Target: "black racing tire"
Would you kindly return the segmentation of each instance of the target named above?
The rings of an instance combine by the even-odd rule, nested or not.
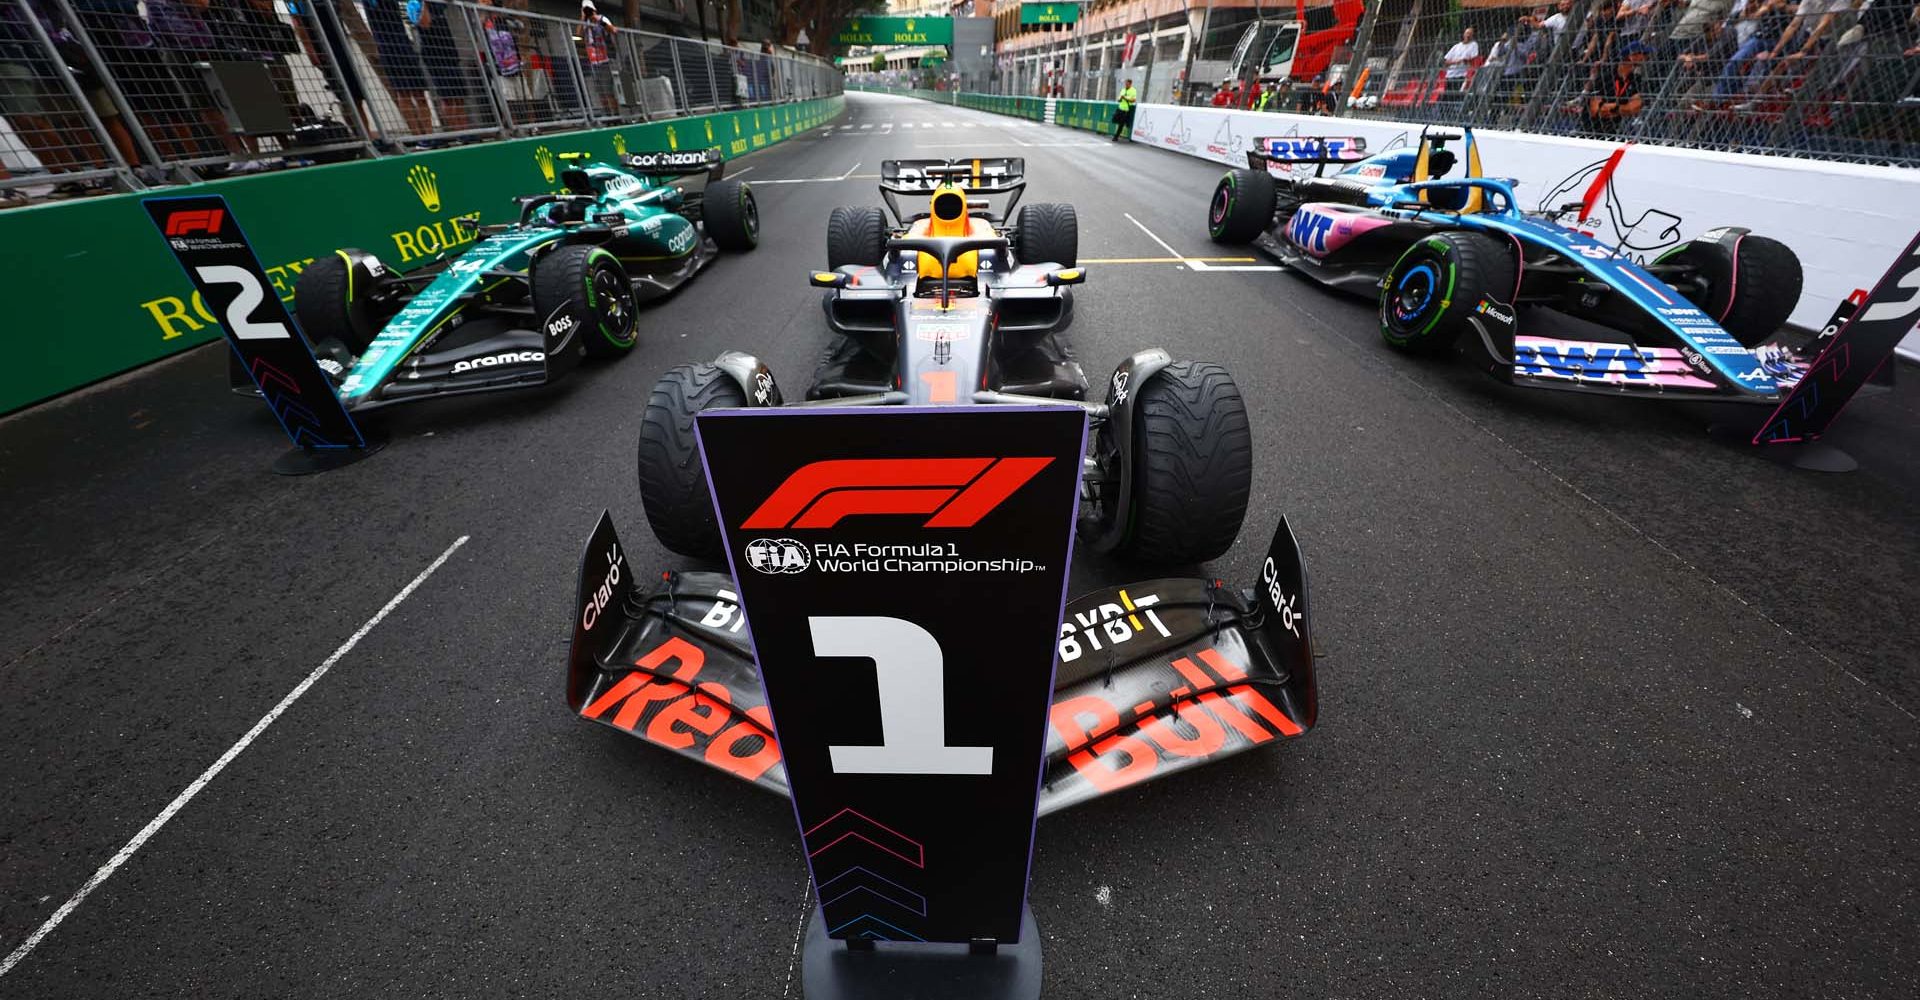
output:
[[[1137,562],[1167,565],[1187,565],[1214,559],[1228,550],[1240,532],[1250,496],[1253,456],[1250,426],[1243,397],[1225,367],[1211,362],[1175,362],[1153,375],[1135,392],[1133,425],[1134,451],[1129,522],[1115,553]]]
[[[1016,235],[1015,257],[1020,264],[1054,263],[1066,268],[1078,266],[1078,241],[1077,212],[1070,203],[1038,203],[1021,208],[1015,223]]]
[[[732,377],[713,363],[682,364],[666,371],[655,384],[644,412],[638,447],[638,482],[643,508],[656,537],[666,548],[686,556],[719,560],[725,555],[694,427],[694,416],[705,409],[748,406],[746,393]]]
[[[393,282],[393,273],[370,254],[357,249],[346,249],[316,258],[301,273],[295,288],[295,311],[302,331],[313,344],[330,338],[344,344],[356,356],[363,354],[394,311],[375,304],[375,294]]]
[[[1799,299],[1803,284],[1803,269],[1795,253],[1782,242],[1766,237],[1746,233],[1737,241],[1737,251],[1719,242],[1690,242],[1660,258],[1661,263],[1697,264],[1703,274],[1735,274],[1731,292],[1711,285],[1695,291],[1688,297],[1720,322],[1721,327],[1749,350],[1766,342],[1784,326]],[[1726,260],[1737,252],[1737,261]]]
[[[721,250],[732,252],[752,251],[758,244],[760,223],[756,200],[750,185],[738,180],[722,180],[708,185],[702,196],[702,215],[706,232]]]
[[[1490,295],[1504,302],[1512,299],[1516,270],[1510,253],[1491,239],[1478,233],[1450,230],[1427,235],[1407,249],[1389,271],[1380,293],[1379,310],[1382,337],[1391,347],[1411,353],[1435,354],[1446,351],[1458,340],[1483,297]]]
[[[577,338],[589,358],[616,358],[629,354],[637,339],[636,299],[631,280],[616,256],[600,246],[566,245],[536,258],[531,272],[532,300],[536,322],[550,328],[543,330],[550,344],[564,343],[569,337]]]
[[[888,235],[887,218],[881,208],[869,206],[835,207],[830,214],[827,232],[828,246],[828,270],[836,270],[844,266],[879,267],[884,256]]]
[[[1229,171],[1218,183],[1209,207],[1209,235],[1214,242],[1232,245],[1242,245],[1252,241],[1273,224],[1277,197],[1275,179],[1266,172],[1242,168]]]

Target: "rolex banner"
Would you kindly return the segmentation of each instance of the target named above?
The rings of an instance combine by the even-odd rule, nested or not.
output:
[[[831,937],[927,942],[1017,941],[1027,881],[1056,650],[1079,486],[1085,415],[1077,407],[998,407],[762,409],[703,413],[697,420],[705,461],[786,768],[825,925]]]

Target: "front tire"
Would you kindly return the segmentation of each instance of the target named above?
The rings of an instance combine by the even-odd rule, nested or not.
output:
[[[1719,242],[1690,242],[1662,257],[1660,263],[1693,264],[1706,286],[1692,291],[1687,297],[1719,322],[1723,329],[1750,350],[1769,340],[1787,321],[1800,296],[1803,283],[1802,267],[1795,253],[1783,243],[1767,237],[1744,234],[1732,249]],[[1730,275],[1733,279],[1719,284],[1707,279],[1705,275]]]
[[[354,357],[363,354],[395,310],[381,307],[380,296],[394,281],[392,272],[375,256],[359,249],[343,249],[316,259],[302,271],[295,288],[295,312],[303,332],[313,344],[330,338],[344,344]]]
[[[1255,239],[1272,224],[1277,200],[1276,184],[1273,177],[1267,172],[1241,168],[1229,171],[1218,183],[1209,207],[1209,235],[1214,242],[1232,245],[1243,245]]]
[[[664,373],[655,385],[644,412],[638,448],[638,482],[643,508],[656,537],[667,549],[692,557],[719,560],[725,555],[694,427],[694,415],[706,409],[747,406],[747,395],[732,377],[712,363],[678,365]]]
[[[827,232],[828,248],[828,270],[836,270],[845,266],[879,267],[884,256],[888,233],[886,216],[880,208],[869,206],[835,207],[830,214]]]
[[[1016,256],[1019,264],[1053,263],[1068,268],[1077,267],[1078,245],[1077,212],[1070,203],[1038,203],[1022,208],[1016,221]]]
[[[578,338],[588,357],[617,358],[630,352],[638,337],[633,286],[622,265],[610,251],[598,246],[570,245],[553,250],[534,261],[531,278],[533,305],[537,322],[543,324],[550,353],[572,338]]]
[[[702,215],[706,232],[722,250],[730,252],[748,252],[757,246],[759,234],[759,217],[755,197],[749,185],[738,180],[723,180],[708,185],[702,197]]]
[[[1383,339],[1392,347],[1411,353],[1433,354],[1446,351],[1457,341],[1483,297],[1491,295],[1504,300],[1512,298],[1516,271],[1510,254],[1486,236],[1463,231],[1441,231],[1423,238],[1405,251],[1388,273],[1378,304]]]
[[[1253,453],[1250,426],[1243,398],[1227,369],[1212,362],[1175,362],[1153,375],[1137,392],[1134,403],[1133,446],[1130,519],[1115,552],[1140,563],[1186,565],[1214,559],[1228,550],[1240,532],[1250,493]]]

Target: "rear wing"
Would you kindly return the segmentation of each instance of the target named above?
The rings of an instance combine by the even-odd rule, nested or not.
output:
[[[1278,136],[1254,138],[1254,148],[1247,153],[1249,169],[1263,170],[1272,165],[1311,165],[1322,168],[1327,165],[1357,162],[1368,156],[1366,139],[1356,136]]]
[[[1025,190],[1025,162],[1023,157],[959,159],[906,159],[882,161],[879,189],[896,222],[903,225],[930,214],[926,212],[903,213],[895,197],[929,195],[943,183],[955,183],[972,195],[1011,195],[1006,204],[999,212],[993,212],[985,200],[969,199],[969,211],[983,214],[991,221],[998,222],[1011,215]]]
[[[620,159],[621,166],[630,171],[647,176],[662,177],[686,176],[703,173],[709,174],[709,181],[719,181],[724,175],[726,165],[718,146],[703,150],[659,151],[627,154]]]

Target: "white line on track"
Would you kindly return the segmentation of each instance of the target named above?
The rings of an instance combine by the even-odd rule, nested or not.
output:
[[[782,995],[783,999],[790,996],[794,973],[799,963],[800,949],[806,921],[810,913],[812,883],[810,875],[804,883],[802,903],[790,957],[789,969]]]
[[[340,660],[450,558],[471,536],[463,535],[457,539],[272,708],[244,735],[168,804],[165,808],[90,877],[87,882],[0,964],[0,976],[4,976],[24,959],[95,890],[109,878],[213,780],[222,770],[242,753],[275,721],[310,689]]]
[[[735,178],[755,169],[757,165],[751,165],[740,169],[729,171],[727,176]]]
[[[1280,270],[1279,265],[1229,265],[1209,264],[1204,261],[1187,257],[1181,254],[1129,213],[1123,213],[1124,216],[1170,255],[1180,259],[1182,265],[1199,272],[1232,271],[1260,271],[1267,272]]]
[[[850,166],[842,175],[810,178],[790,178],[761,180],[755,183],[763,186],[767,185],[809,183],[835,183],[845,181],[852,177],[861,164],[859,161]]]

